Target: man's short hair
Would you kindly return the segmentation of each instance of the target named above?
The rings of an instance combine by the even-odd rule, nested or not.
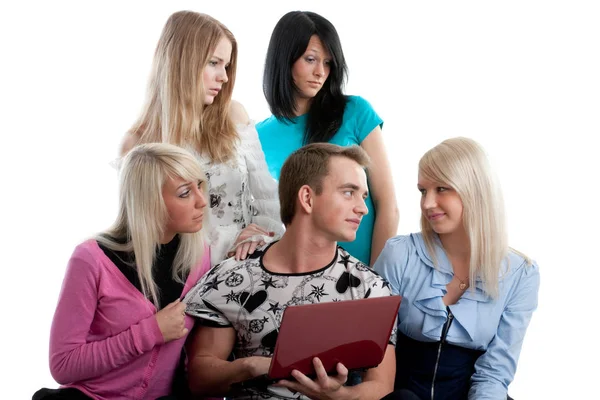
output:
[[[280,211],[282,221],[286,226],[291,223],[296,211],[296,201],[299,190],[303,185],[308,185],[315,191],[317,195],[321,194],[323,187],[323,178],[329,174],[329,160],[333,157],[344,157],[353,160],[363,168],[367,168],[370,162],[369,155],[359,146],[344,147],[328,143],[313,143],[302,147],[291,154],[284,163],[280,172],[279,185]]]

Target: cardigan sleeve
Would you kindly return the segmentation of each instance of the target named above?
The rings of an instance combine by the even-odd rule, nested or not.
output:
[[[89,340],[89,332],[96,312],[99,299],[100,272],[99,263],[84,244],[76,248],[68,264],[57,306],[52,323],[50,338],[50,370],[53,377],[60,384],[71,383],[99,376],[127,363],[164,342],[161,331],[154,315],[144,319],[115,335],[101,340]]]
[[[284,233],[284,228],[280,218],[280,208],[277,182],[270,174],[254,123],[252,122],[240,129],[242,151],[247,164],[249,188],[252,199],[252,222],[269,231],[275,232],[275,238],[279,238]]]

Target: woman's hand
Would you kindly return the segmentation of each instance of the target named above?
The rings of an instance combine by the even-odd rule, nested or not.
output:
[[[248,255],[253,254],[257,247],[264,245],[265,243],[262,236],[273,237],[275,232],[270,232],[253,223],[252,223],[242,230],[234,244],[235,250],[229,251],[228,256],[230,257],[234,255],[237,261],[246,259]]]
[[[178,299],[177,300],[169,304],[157,313],[156,314],[156,319],[164,339],[165,343],[182,338],[188,333],[188,329],[184,325],[186,305]]]

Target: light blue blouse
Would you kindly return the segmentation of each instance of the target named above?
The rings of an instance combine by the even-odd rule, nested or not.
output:
[[[469,399],[506,399],[507,387],[513,380],[524,336],[533,312],[537,306],[539,283],[539,268],[535,263],[528,265],[522,256],[511,251],[500,272],[499,296],[495,301],[484,293],[481,280],[477,280],[474,287],[467,290],[456,304],[449,306],[454,318],[446,337],[449,343],[467,348],[486,351],[475,363],[475,372],[472,376]],[[446,293],[446,286],[453,277],[452,267],[439,241],[436,250],[437,268],[435,267],[421,234],[417,233],[406,236],[399,236],[389,239],[373,268],[390,283],[393,293],[403,296],[398,316],[398,330],[413,339],[425,342],[440,341],[442,328],[449,316],[442,298]]]

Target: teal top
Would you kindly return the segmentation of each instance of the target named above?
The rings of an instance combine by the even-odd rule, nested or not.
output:
[[[280,120],[273,116],[266,119],[256,125],[260,140],[271,175],[278,181],[282,164],[292,152],[303,146],[303,142],[306,124],[307,114],[293,118],[291,122]],[[372,108],[368,101],[359,96],[348,96],[348,100],[340,129],[329,142],[335,144],[343,146],[360,145],[365,138],[378,126],[383,127],[383,121]],[[375,219],[375,209],[370,195],[366,200],[369,213],[363,217],[355,241],[351,242],[340,242],[339,244],[352,255],[367,265],[370,264],[372,238]]]

